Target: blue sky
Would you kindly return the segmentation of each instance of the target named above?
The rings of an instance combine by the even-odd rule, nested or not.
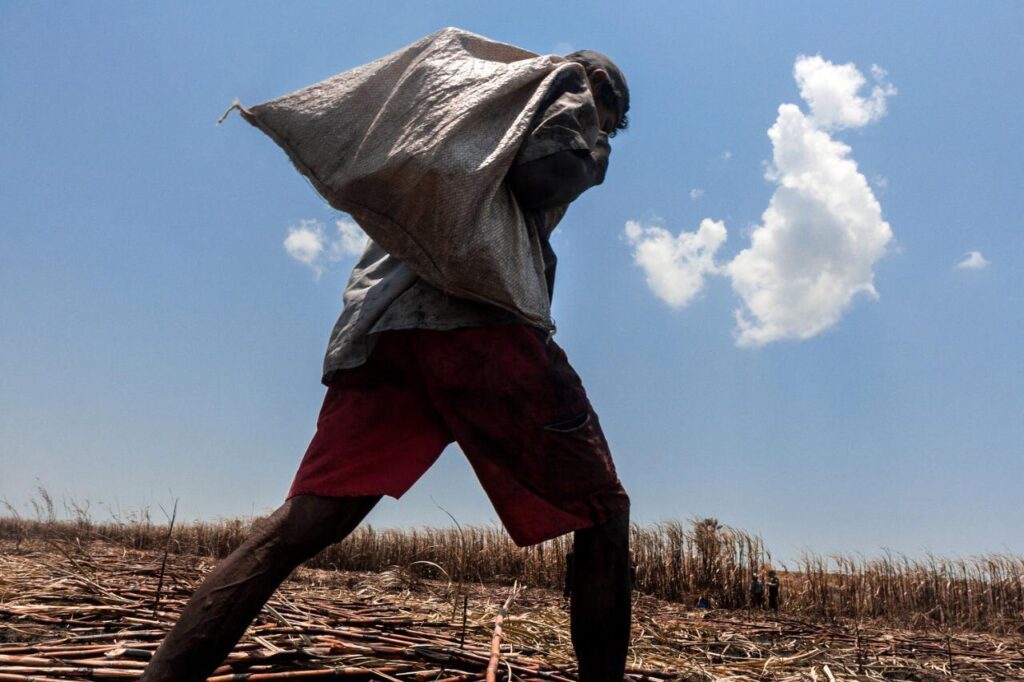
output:
[[[21,508],[39,481],[55,495],[90,501],[97,515],[179,501],[185,518],[208,518],[263,512],[279,504],[313,429],[322,394],[319,365],[353,257],[323,263],[320,275],[285,252],[289,229],[317,220],[330,238],[338,219],[269,140],[237,118],[217,127],[214,122],[236,95],[249,104],[264,101],[390,52],[449,24],[543,53],[589,48],[609,53],[625,71],[632,90],[631,130],[615,139],[608,181],[576,202],[555,235],[560,260],[555,312],[559,336],[598,409],[639,522],[706,515],[760,533],[779,557],[793,557],[801,550],[964,554],[1024,548],[1024,349],[1023,132],[1024,6],[1013,3],[570,3],[0,3],[0,293],[0,496]],[[442,506],[463,522],[493,523],[495,516],[457,449],[451,448],[405,499],[384,501],[370,520],[377,525],[446,524]],[[806,137],[768,138],[783,105]],[[786,153],[811,139],[848,145],[849,152]],[[759,231],[778,247],[737,259]],[[827,292],[807,283],[817,267],[835,275]],[[754,322],[754,336],[737,336],[736,310]],[[722,226],[692,237],[705,219]],[[764,216],[770,204],[784,207],[779,219]],[[856,72],[866,81],[856,93],[848,87]],[[793,76],[802,62],[804,92]]]

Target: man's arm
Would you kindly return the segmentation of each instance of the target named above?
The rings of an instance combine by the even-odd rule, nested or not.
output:
[[[590,187],[601,184],[605,177],[610,151],[607,135],[601,133],[594,149],[590,151],[568,149],[531,161],[514,166],[506,177],[511,189],[521,207],[528,210],[545,210],[569,204]]]

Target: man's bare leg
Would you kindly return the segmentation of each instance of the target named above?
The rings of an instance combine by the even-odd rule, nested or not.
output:
[[[142,682],[196,682],[204,680],[225,658],[274,591],[295,568],[327,546],[346,537],[375,505],[380,497],[331,498],[301,495],[289,499],[237,549],[214,569],[196,591],[186,606],[179,620],[158,649],[142,677]]]
[[[631,588],[629,546],[629,518],[628,511],[603,524],[575,532],[571,606],[571,635],[579,666],[579,682],[622,682],[630,637],[631,613]]]

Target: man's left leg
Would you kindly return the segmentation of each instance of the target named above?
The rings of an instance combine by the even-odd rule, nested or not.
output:
[[[580,682],[619,682],[623,680],[630,637],[631,613],[631,589],[629,543],[629,515],[627,510],[604,523],[588,528],[575,531],[570,613],[572,640],[578,661]]]

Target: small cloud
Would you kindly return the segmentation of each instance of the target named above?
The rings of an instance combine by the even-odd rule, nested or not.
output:
[[[979,251],[969,251],[961,261],[955,265],[955,269],[969,269],[974,270],[986,268],[990,263]]]
[[[696,201],[700,199],[704,194],[704,190],[700,188],[694,188],[689,191],[689,195],[691,200]]]
[[[887,189],[889,180],[885,176],[877,174],[872,177],[872,183],[877,189],[882,190]]]
[[[352,219],[343,218],[335,221],[337,233],[333,238],[328,235],[323,223],[314,219],[304,219],[288,228],[288,233],[283,244],[288,255],[313,270],[317,278],[323,273],[327,264],[351,256],[359,256],[365,247],[368,237]]]
[[[332,260],[337,260],[345,256],[360,256],[365,249],[368,239],[367,235],[354,220],[344,218],[335,221],[339,236],[332,246]]]
[[[553,54],[564,56],[569,54],[575,51],[573,46],[570,42],[562,41],[557,43],[556,43],[553,49]]]
[[[705,274],[715,273],[718,269],[714,261],[714,255],[726,240],[727,232],[723,222],[703,219],[697,232],[681,232],[675,237],[666,229],[655,226],[644,227],[637,221],[628,221],[625,226],[625,234],[634,251],[634,262],[644,270],[648,286],[656,296],[672,307],[685,307],[703,290]]]
[[[298,225],[289,227],[288,234],[283,243],[285,249],[289,256],[310,267],[319,275],[323,270],[317,263],[324,251],[324,241],[323,226],[316,220],[301,220]]]
[[[732,158],[733,154],[730,150],[726,150],[722,152],[720,157],[724,161],[728,161]]]

